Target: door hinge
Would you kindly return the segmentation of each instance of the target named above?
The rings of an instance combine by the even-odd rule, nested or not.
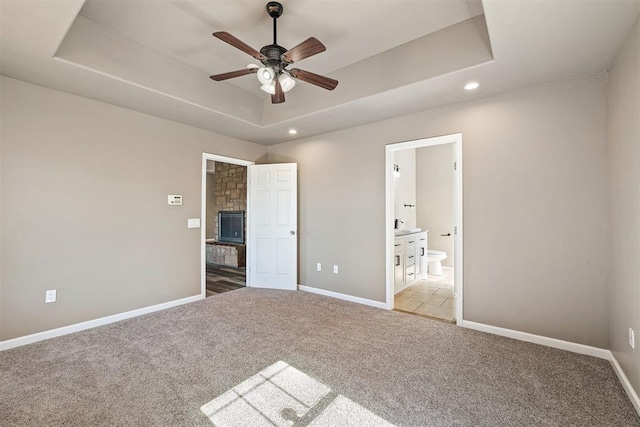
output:
[[[457,226],[454,226],[454,234],[458,235],[457,234]]]
[[[457,162],[454,162],[453,165],[454,170],[457,170]]]

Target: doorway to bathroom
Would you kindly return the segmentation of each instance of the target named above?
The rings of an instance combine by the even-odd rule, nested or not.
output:
[[[387,308],[448,322],[460,324],[463,318],[462,234],[462,134],[442,136],[386,145],[386,258],[387,262],[386,301]]]

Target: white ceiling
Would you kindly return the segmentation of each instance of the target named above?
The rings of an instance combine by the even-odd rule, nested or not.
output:
[[[257,49],[272,42],[272,24],[264,9],[267,0],[159,0],[153,1],[119,0],[0,0],[0,74],[267,145],[292,139],[286,130],[297,127],[299,138],[555,80],[607,70],[640,11],[640,0],[443,0],[439,1],[363,0],[339,1],[283,0],[284,14],[278,21],[278,44],[289,48],[313,35],[326,45],[328,50],[295,66],[338,79],[340,83],[333,93],[301,82],[287,95],[287,103],[273,106],[260,90],[254,75],[221,82],[210,81],[209,75],[243,68],[254,59],[210,35],[215,31],[227,31]],[[462,86],[473,79],[482,85],[475,92],[462,91]]]

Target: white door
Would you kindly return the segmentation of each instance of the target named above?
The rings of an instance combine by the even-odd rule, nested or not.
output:
[[[250,180],[249,189],[248,230],[249,234],[248,257],[249,268],[248,273],[248,286],[253,287],[292,290],[297,290],[297,163],[254,165],[248,167]]]

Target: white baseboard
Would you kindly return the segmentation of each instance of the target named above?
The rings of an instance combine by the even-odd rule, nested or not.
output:
[[[610,350],[590,346],[552,338],[542,336],[519,331],[484,324],[465,320],[463,320],[459,326],[467,328],[524,341],[564,350],[608,360],[611,360],[611,354]]]
[[[463,327],[502,336],[595,357],[610,361],[612,367],[635,409],[640,416],[640,399],[624,372],[611,351],[604,349],[552,338],[465,320],[461,320],[458,325]],[[76,324],[37,333],[0,342],[0,351],[9,349],[68,334],[85,330],[149,313],[204,299],[202,295],[194,296],[155,305]],[[299,290],[331,297],[383,309],[387,308],[385,303],[335,292],[302,285],[298,285]]]
[[[557,339],[499,327],[463,320],[460,324],[460,326],[480,331],[546,346],[599,358],[609,361],[621,384],[626,393],[638,414],[640,415],[640,400],[637,393],[634,389],[621,367],[610,350],[585,345]]]
[[[316,288],[303,285],[298,285],[298,289],[303,291],[317,294],[331,297],[339,299],[357,303],[374,307],[378,308],[387,309],[386,303],[358,297],[326,290]]]
[[[627,394],[639,416],[640,414],[640,399],[637,393],[634,389],[612,352],[610,352],[611,356],[610,362],[611,362],[613,369],[617,376],[623,388]]]
[[[203,295],[194,296],[167,302],[130,311],[75,324],[7,340],[0,342],[0,351],[7,350],[12,348],[29,344],[48,339],[108,324],[149,313],[181,305],[203,299]]]

